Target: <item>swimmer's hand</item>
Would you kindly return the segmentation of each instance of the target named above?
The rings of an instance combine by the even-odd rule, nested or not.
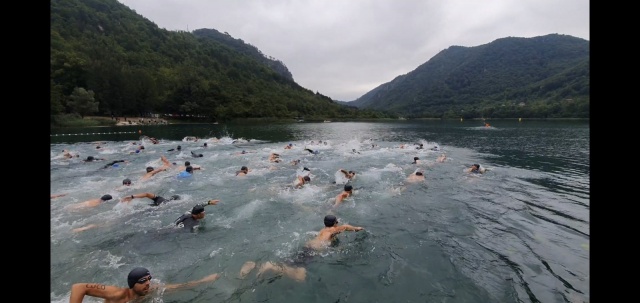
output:
[[[361,227],[355,227],[354,230],[355,231],[357,232],[362,230],[365,228]]]
[[[215,205],[221,200],[209,200],[208,203],[208,205]]]

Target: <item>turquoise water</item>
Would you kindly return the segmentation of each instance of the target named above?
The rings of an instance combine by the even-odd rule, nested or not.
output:
[[[211,273],[221,273],[219,280],[190,289],[153,295],[150,299],[164,302],[589,302],[589,253],[590,147],[589,122],[576,121],[504,121],[492,121],[489,128],[479,121],[408,121],[379,123],[207,124],[57,129],[51,131],[51,193],[68,193],[51,201],[51,302],[68,302],[71,283],[94,282],[126,287],[126,276],[134,266],[148,267],[156,283],[178,283],[199,279]],[[300,282],[270,271],[258,276],[255,270],[242,280],[237,274],[245,261],[284,263],[323,227],[322,217],[334,213],[342,223],[365,227],[363,231],[338,234],[339,243],[306,264],[306,279]],[[187,160],[202,167],[191,180],[177,180],[178,170],[163,172],[144,182],[138,181],[147,166],[159,167],[161,154],[180,165]],[[207,206],[201,229],[195,234],[173,229],[172,221],[198,203],[220,198],[219,205]],[[355,194],[333,209],[333,199],[343,188],[335,172],[341,168],[356,171]],[[167,196],[178,194],[183,198],[153,209],[146,198],[129,203],[118,203],[119,198],[144,191]],[[93,208],[73,212],[68,206],[105,195],[110,193],[115,199]],[[290,187],[303,165],[311,170],[312,182],[299,190]],[[420,184],[407,184],[405,178],[417,169],[424,170],[426,181]],[[468,174],[464,171],[475,162],[489,170],[483,175]],[[102,169],[105,163],[119,159],[129,161],[119,166]],[[63,148],[81,156],[70,160],[60,157]],[[116,191],[125,177],[134,181],[131,188]],[[268,158],[270,153],[280,153],[283,163],[269,163]],[[242,165],[252,170],[245,178],[234,176]],[[75,233],[72,229],[97,223],[97,228]],[[88,155],[107,159],[100,162],[82,162]],[[140,133],[161,140],[158,145],[141,138]],[[135,154],[133,142],[146,146],[143,153]],[[204,138],[197,142],[182,141],[187,135]],[[434,160],[444,152],[448,159],[441,164]],[[205,149],[202,141],[216,136],[220,141],[209,140]],[[304,151],[305,147],[320,151],[317,155]],[[202,158],[192,158],[190,151],[203,154]],[[410,164],[416,156],[426,163]],[[181,144],[182,151],[167,152]],[[84,302],[101,302],[87,296]],[[300,158],[298,167],[289,163]],[[414,149],[421,142],[425,150]],[[442,151],[429,150],[437,145]],[[283,149],[291,142],[293,149]]]

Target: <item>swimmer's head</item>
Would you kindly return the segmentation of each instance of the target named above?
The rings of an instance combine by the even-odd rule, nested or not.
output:
[[[185,161],[184,165],[187,166],[191,165],[190,161]]]
[[[177,147],[177,150],[181,150],[181,146],[179,144]]]
[[[306,167],[303,167],[303,171],[309,171],[311,170]]]
[[[423,173],[419,171],[415,173],[417,177],[418,176],[423,176]]]
[[[112,196],[108,194],[104,195],[100,198],[103,201],[107,201],[112,199]]]
[[[356,172],[354,171],[349,171],[349,174],[354,174],[355,176]]]
[[[338,223],[337,218],[333,215],[326,215],[324,218],[324,225],[327,227],[331,227],[337,224]]]
[[[87,161],[93,161],[95,158],[92,156],[88,156],[86,160]]]
[[[186,166],[186,172],[191,173],[193,172],[193,167],[189,165],[190,166]]]
[[[206,141],[204,144],[205,148],[207,145]]]
[[[154,168],[150,166],[146,168],[146,172],[148,173],[154,170]]]
[[[305,182],[310,182],[311,181],[309,176],[304,176],[303,179]]]
[[[352,191],[353,187],[350,185],[348,184],[344,186],[344,191]]]
[[[245,154],[247,152],[244,150],[242,150],[241,154]]]
[[[472,167],[476,167],[473,169],[477,170],[481,167],[480,166],[479,164],[473,164]]]
[[[292,145],[292,143],[290,143],[287,145],[291,147]]]
[[[419,160],[419,157],[414,157],[413,159],[414,161]]]
[[[140,146],[139,149],[145,149],[145,147],[144,146]]]
[[[123,185],[131,185],[132,182],[131,181],[129,178],[127,178],[122,181]]]
[[[246,171],[249,169],[245,166],[242,166],[241,169],[241,171]]]
[[[205,211],[204,206],[198,205],[196,206],[194,206],[191,212],[192,215],[197,215],[204,212]]]
[[[138,268],[134,268],[128,275],[127,279],[129,288],[133,288],[136,283],[137,283],[143,278],[147,276],[150,276],[150,273],[148,269],[141,267],[136,267]]]

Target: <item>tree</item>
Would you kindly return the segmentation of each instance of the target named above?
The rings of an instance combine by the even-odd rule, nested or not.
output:
[[[74,112],[80,114],[83,119],[85,115],[94,113],[98,111],[99,102],[95,101],[94,92],[90,90],[88,91],[83,88],[75,87],[69,98],[67,105],[73,113]]]

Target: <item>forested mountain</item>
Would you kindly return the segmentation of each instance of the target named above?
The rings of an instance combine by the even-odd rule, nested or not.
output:
[[[383,114],[338,104],[328,97],[299,86],[283,63],[273,58],[266,58],[256,48],[231,37],[221,37],[217,31],[201,29],[194,32],[164,30],[116,0],[51,0],[51,53],[50,58],[51,94],[50,103],[52,116],[65,113],[115,115],[145,115],[150,113],[202,115],[214,120],[257,117],[325,119],[383,118]]]
[[[376,88],[352,102],[340,102],[298,85],[284,63],[277,59],[266,56],[256,47],[213,29],[199,29],[192,32],[161,30],[157,25],[115,0],[51,0],[51,6],[50,104],[52,116],[67,113],[110,115],[184,114],[207,116],[211,121],[238,118],[290,118],[303,117],[307,120],[376,118],[404,116],[408,118],[429,117],[445,118],[558,117],[589,118],[589,42],[575,37],[555,34],[532,38],[502,38],[485,45],[473,47],[450,46],[414,70]]]
[[[566,35],[551,34],[532,38],[519,38],[511,37],[499,39],[484,45],[473,47],[452,46],[444,50],[408,74],[399,76],[390,82],[381,85],[352,102],[342,103],[364,108],[391,111],[409,118],[416,117],[472,118],[477,117],[571,117],[588,118],[590,89],[589,62],[590,58],[589,41]]]

